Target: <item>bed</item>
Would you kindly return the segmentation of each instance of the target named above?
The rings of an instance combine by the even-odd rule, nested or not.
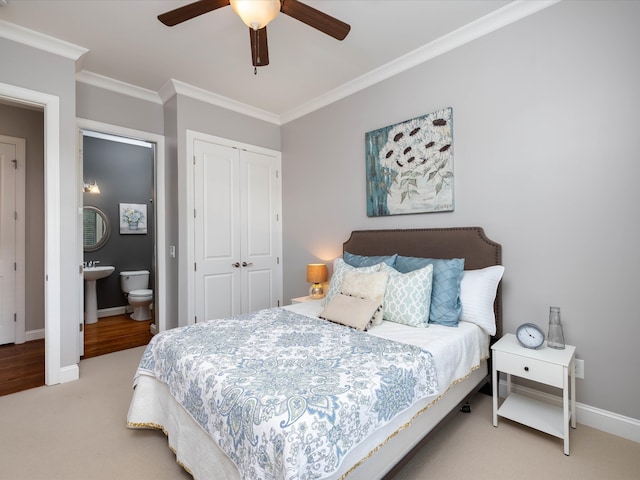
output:
[[[163,429],[179,463],[197,479],[287,478],[368,479],[391,477],[444,421],[490,380],[489,345],[502,335],[501,280],[501,245],[487,238],[481,227],[354,231],[343,245],[344,259],[357,260],[353,265],[346,265],[343,259],[336,259],[328,303],[323,300],[302,303],[234,318],[205,322],[156,335],[146,350],[134,381],[134,391],[127,418],[127,427]],[[370,278],[368,268],[384,269],[378,256],[409,262],[427,259],[465,259],[460,294],[464,309],[459,323],[430,324],[424,329],[385,320],[364,332],[322,319],[334,297],[343,297],[336,272],[356,272],[348,278]],[[289,353],[310,347],[303,342],[315,343],[318,330],[327,331],[323,354],[310,355],[303,367],[315,375],[307,376],[297,369],[299,360],[285,358],[278,348],[284,343]],[[259,354],[259,360],[229,360],[232,367],[241,363],[264,375],[248,379],[245,372],[221,367],[234,354],[248,345]],[[432,272],[437,261],[415,269],[406,268],[394,284]],[[405,399],[405,391],[393,390],[397,378],[411,385],[411,400]],[[237,400],[247,389],[263,391],[264,398],[245,397],[240,408]],[[197,380],[184,378],[187,372],[202,371]],[[283,400],[278,400],[279,388],[293,392]],[[313,376],[314,385],[291,385],[304,377],[306,383]],[[215,354],[201,354],[206,345],[214,345]],[[189,355],[180,354],[178,346],[188,345]],[[276,329],[295,332],[294,340]],[[172,380],[179,377],[183,387],[172,386]],[[376,412],[368,418],[359,409]],[[311,415],[314,421],[303,422],[304,415]],[[381,400],[380,391],[394,401]],[[346,363],[356,356],[358,365]],[[259,416],[266,426],[257,426]]]

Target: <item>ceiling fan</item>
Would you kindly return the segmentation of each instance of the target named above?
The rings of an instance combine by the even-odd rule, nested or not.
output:
[[[173,26],[214,10],[230,5],[249,28],[253,67],[267,66],[269,62],[266,25],[281,12],[339,40],[343,40],[350,31],[350,25],[296,0],[200,0],[162,14],[157,17],[162,23],[168,26]]]

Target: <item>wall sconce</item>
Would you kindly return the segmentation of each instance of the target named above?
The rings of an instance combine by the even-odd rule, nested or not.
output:
[[[83,188],[83,193],[99,194],[101,193],[100,189],[96,182],[97,181],[92,181],[89,183],[84,183]]]
[[[307,264],[307,282],[313,283],[310,290],[310,295],[312,299],[319,299],[324,297],[324,291],[322,283],[327,281],[328,276],[326,264]]]

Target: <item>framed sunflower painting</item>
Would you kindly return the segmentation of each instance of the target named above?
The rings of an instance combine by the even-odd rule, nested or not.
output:
[[[393,215],[453,211],[453,181],[452,108],[449,107],[426,115],[366,133],[367,215],[371,217]]]

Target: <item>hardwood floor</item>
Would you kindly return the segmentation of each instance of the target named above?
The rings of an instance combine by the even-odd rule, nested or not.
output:
[[[17,345],[11,344],[0,346],[0,396],[44,385],[45,379],[44,365],[45,357],[45,346],[44,339],[32,341]],[[149,328],[152,321],[139,321],[131,320],[127,314],[109,317],[102,317],[96,324],[85,325],[84,355],[80,358],[84,359],[104,354],[136,347],[146,345],[152,337]]]
[[[118,316],[106,317],[100,318],[98,322],[93,324],[85,325],[84,355],[82,358],[89,358],[104,354],[127,349],[147,344],[152,337],[149,328],[153,320],[143,321],[139,321],[131,320],[128,315],[120,315]]]
[[[27,342],[19,345],[9,344],[0,346],[0,395],[4,395],[44,385],[45,379],[44,363],[45,355],[45,346],[44,339]]]

